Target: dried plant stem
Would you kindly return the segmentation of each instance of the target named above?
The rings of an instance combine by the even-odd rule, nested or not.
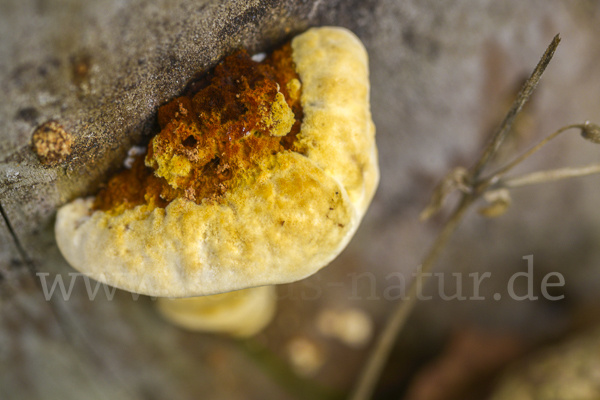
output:
[[[350,397],[351,400],[366,400],[370,398],[395,342],[417,301],[417,281],[423,285],[427,273],[431,271],[441,252],[462,220],[467,210],[489,186],[489,179],[487,184],[479,190],[475,190],[469,193],[463,193],[459,204],[446,223],[424,259],[421,270],[410,286],[407,299],[397,304],[388,319],[386,325],[377,340],[362,371],[358,381]],[[559,35],[556,35],[531,75],[523,86],[500,126],[495,132],[491,140],[474,166],[465,176],[466,182],[474,188],[480,189],[476,183],[483,183],[484,180],[479,181],[479,176],[496,153],[509,132],[516,117],[530,97],[552,57],[560,41]]]
[[[542,75],[552,58],[557,47],[561,40],[558,34],[557,34],[547,49],[532,73],[521,89],[516,99],[509,110],[504,119],[492,137],[480,158],[472,169],[472,178],[476,180],[492,158],[496,153],[508,134],[516,117],[530,97],[539,82]]]
[[[462,220],[465,213],[475,200],[474,196],[463,194],[462,200],[445,225],[435,241],[423,262],[422,267],[409,289],[406,299],[398,303],[390,316],[384,329],[380,335],[361,377],[360,381],[350,399],[355,400],[368,399],[371,395],[397,337],[418,301],[417,294],[417,282],[421,282],[421,285],[425,285],[428,275],[431,271],[441,252]]]
[[[569,178],[585,176],[600,173],[600,164],[593,164],[583,167],[569,168],[565,168],[545,171],[541,171],[503,180],[499,182],[497,187],[502,188],[513,188],[544,183],[556,181]]]
[[[582,129],[586,126],[583,124],[570,124],[572,125],[565,126],[554,132],[548,136],[535,146],[528,151],[497,171],[493,173],[490,177],[485,179],[484,181],[489,182],[493,182],[497,181],[500,177],[524,161],[532,155],[541,149],[542,147],[565,131],[577,128]]]

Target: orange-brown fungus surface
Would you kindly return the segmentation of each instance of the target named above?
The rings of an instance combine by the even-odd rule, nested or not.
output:
[[[130,170],[124,170],[112,178],[96,197],[94,209],[117,213],[142,204],[147,204],[151,207],[166,207],[172,200],[182,197],[200,204],[204,200],[219,200],[228,189],[247,177],[248,172],[265,165],[278,151],[301,151],[296,144],[296,136],[299,132],[302,116],[300,101],[301,85],[291,57],[291,47],[289,43],[274,52],[261,63],[254,62],[245,51],[239,51],[229,56],[210,73],[190,88],[187,95],[176,98],[158,109],[158,120],[161,130],[149,143],[147,155],[138,157]]]

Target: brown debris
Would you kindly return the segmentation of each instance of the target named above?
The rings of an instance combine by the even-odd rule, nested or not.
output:
[[[73,81],[78,87],[88,80],[92,65],[91,58],[88,54],[79,54],[71,57],[71,65],[72,75]]]
[[[456,331],[442,354],[418,373],[411,383],[404,400],[462,400],[483,398],[481,391],[485,392],[485,382],[490,381],[499,370],[522,354],[525,349],[524,343],[517,337],[510,334],[494,332],[488,332],[472,327],[466,327]]]
[[[37,128],[32,137],[32,147],[43,165],[50,166],[54,166],[62,163],[66,161],[67,157],[71,154],[73,142],[72,136],[59,124],[55,121],[49,121]]]

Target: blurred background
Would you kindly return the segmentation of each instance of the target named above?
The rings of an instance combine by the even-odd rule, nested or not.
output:
[[[536,92],[518,119],[498,158],[507,161],[565,124],[600,121],[600,2],[593,0],[434,1],[430,0],[270,0],[234,1],[0,0],[0,393],[2,399],[339,399],[348,396],[379,332],[398,299],[403,280],[407,286],[447,215],[447,211],[423,224],[418,218],[437,182],[455,166],[471,166],[555,34],[563,39]],[[120,167],[129,148],[157,130],[156,108],[183,91],[185,85],[238,47],[254,52],[268,51],[311,26],[346,26],[361,38],[370,56],[372,114],[376,125],[381,171],[380,186],[362,225],[346,250],[328,267],[304,281],[278,287],[278,308],[274,320],[257,336],[244,340],[181,330],[160,319],[150,298],[117,290],[111,302],[102,291],[90,302],[83,280],[75,281],[69,301],[57,296],[46,302],[34,274],[63,275],[73,273],[54,244],[53,224],[57,207],[78,196],[94,193],[107,175]],[[552,399],[557,398],[592,399],[600,397],[600,334],[593,327],[600,322],[600,177],[593,176],[512,190],[513,204],[504,216],[488,220],[471,210],[435,267],[445,278],[434,277],[423,291],[433,299],[419,303],[398,340],[376,390],[376,399]],[[517,169],[521,172],[588,164],[599,160],[600,149],[573,132],[563,135]],[[58,121],[73,138],[73,152],[62,162],[42,166],[30,147],[34,129],[50,120]],[[535,301],[511,299],[506,286],[514,273],[527,271],[527,256],[532,256]],[[462,295],[473,297],[472,273],[491,273],[480,285],[480,300],[443,300],[458,291],[454,273],[462,273]],[[550,272],[560,272],[566,283],[549,291],[561,301],[546,300],[541,294],[542,280]],[[517,279],[514,288],[519,295],[528,291],[526,279]]]

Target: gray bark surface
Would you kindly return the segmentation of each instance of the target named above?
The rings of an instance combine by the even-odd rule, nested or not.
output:
[[[247,399],[338,398],[350,389],[369,349],[354,349],[318,335],[315,318],[323,309],[355,307],[370,313],[378,328],[394,303],[384,295],[391,273],[401,272],[408,281],[442,220],[422,224],[417,221],[434,185],[452,166],[470,166],[552,37],[560,31],[563,41],[540,86],[507,143],[506,159],[563,125],[589,120],[600,123],[600,5],[599,1],[517,0],[503,1],[337,0],[163,1],[0,0],[0,282],[0,399]],[[78,196],[94,194],[99,184],[121,165],[128,149],[157,130],[156,108],[181,92],[189,81],[241,46],[252,52],[267,51],[310,26],[339,25],[353,30],[364,42],[370,55],[372,111],[376,126],[382,176],[379,190],[361,228],[346,251],[326,269],[306,281],[280,287],[279,314],[265,332],[247,342],[182,331],[163,322],[153,309],[152,299],[117,290],[110,301],[102,286],[93,302],[88,299],[85,279],[76,276],[69,301],[55,294],[48,302],[44,297],[42,281],[36,273],[46,274],[48,284],[61,275],[67,287],[74,272],[63,259],[54,243],[53,224],[57,208]],[[595,298],[599,283],[600,183],[597,176],[514,191],[513,206],[506,216],[492,221],[469,215],[439,267],[446,272],[494,271],[490,284],[482,288],[482,295],[503,291],[510,274],[524,269],[524,255],[535,254],[537,286],[546,272],[561,271],[568,283],[566,292],[574,302]],[[420,305],[410,331],[438,338],[459,319],[508,328],[539,338],[560,332],[567,317],[545,302],[482,301],[463,304],[435,299]],[[529,162],[521,171],[597,162],[600,149],[570,133]],[[31,138],[38,127],[49,121],[57,121],[74,141],[66,157],[44,166],[32,149]],[[295,336],[314,340],[326,361],[317,373],[309,378],[295,375],[288,362],[287,345]],[[373,281],[352,278],[364,272],[372,273]]]

